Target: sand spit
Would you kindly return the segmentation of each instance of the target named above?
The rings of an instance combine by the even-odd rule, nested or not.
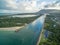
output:
[[[19,27],[12,27],[0,28],[0,31],[17,31],[25,26],[21,26]]]

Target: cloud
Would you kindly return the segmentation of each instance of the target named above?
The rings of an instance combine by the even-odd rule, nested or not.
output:
[[[6,3],[6,7],[14,9],[15,9],[19,8],[17,6],[16,0],[5,0],[7,4]]]
[[[15,11],[19,12],[17,11],[24,12],[36,12],[40,10],[41,9],[48,8],[52,7],[51,8],[55,7],[53,8],[57,7],[56,8],[58,7],[59,9],[60,5],[60,1],[55,1],[51,2],[43,1],[39,3],[38,4],[38,0],[0,0],[0,9],[8,10]],[[11,11],[9,11],[9,12],[10,12]]]
[[[6,9],[6,5],[5,7],[6,3],[5,0],[0,0],[0,9]]]
[[[10,10],[3,10],[5,9],[2,10],[1,8],[0,13],[20,13],[20,11]],[[22,12],[21,11],[21,13],[22,13]]]
[[[43,9],[45,6],[45,5],[49,4],[45,1],[43,2],[41,2],[39,7]]]
[[[36,8],[37,1],[35,0],[29,0],[31,1],[27,0],[18,0],[20,1],[14,0],[4,0],[0,1],[0,6],[1,4],[0,9],[11,10],[15,10],[22,11],[25,12],[23,11],[27,12],[30,12],[37,11],[37,6]]]
[[[29,2],[24,4],[26,4],[25,7],[26,5],[25,10],[29,11],[27,10],[33,11],[37,11],[36,8],[37,10],[36,6],[37,2],[36,1],[31,1],[29,4]]]
[[[55,1],[47,5],[45,5],[45,8],[50,9],[56,9],[60,10],[60,0],[56,1]]]
[[[8,9],[12,10],[10,9],[16,9],[17,8],[16,1],[14,0],[0,0],[0,9],[5,9],[10,10]]]

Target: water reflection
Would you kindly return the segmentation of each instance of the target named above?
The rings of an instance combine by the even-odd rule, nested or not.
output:
[[[37,42],[42,29],[45,18],[45,15],[44,15],[40,17],[31,23],[25,26],[24,28],[20,29],[20,31],[19,32],[15,32],[9,31],[11,32],[5,31],[0,31],[0,45],[36,45]]]

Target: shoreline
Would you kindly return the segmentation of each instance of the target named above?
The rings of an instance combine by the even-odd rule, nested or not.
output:
[[[36,45],[39,45],[41,41],[43,30],[43,28],[41,33],[42,34],[40,34]]]
[[[42,30],[39,37],[36,45],[39,45],[41,41],[43,30],[44,32],[44,23],[42,29]],[[46,19],[46,14],[45,17]],[[44,22],[45,24],[45,19]]]
[[[6,27],[0,28],[0,31],[17,31],[25,26],[19,26],[21,27],[17,26],[15,27]]]

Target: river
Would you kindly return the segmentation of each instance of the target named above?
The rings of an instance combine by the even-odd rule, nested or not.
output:
[[[38,41],[38,39],[40,36],[40,34],[42,30],[45,18],[45,15],[44,15],[42,16],[41,16],[32,22],[27,25],[21,29],[19,29],[21,30],[17,32],[11,31],[0,31],[0,45],[36,45]]]

